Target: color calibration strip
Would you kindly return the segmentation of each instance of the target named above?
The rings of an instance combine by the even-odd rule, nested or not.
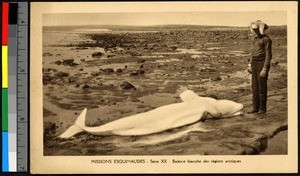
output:
[[[9,3],[3,2],[2,5],[2,171],[4,172],[8,172],[9,170],[9,166],[8,145],[8,19],[9,7]]]
[[[2,120],[2,165],[2,172],[17,172],[17,49],[18,45],[17,40],[17,33],[18,11],[18,3],[13,3],[3,2],[2,5]]]

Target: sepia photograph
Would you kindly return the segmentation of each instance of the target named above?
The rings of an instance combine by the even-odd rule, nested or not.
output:
[[[286,12],[237,12],[198,12],[184,13],[119,13],[65,14],[43,14],[43,88],[44,154],[49,155],[173,155],[198,154],[204,155],[241,154],[287,154],[287,45]],[[259,75],[265,70],[265,76]]]
[[[42,157],[103,156],[90,162],[109,164],[121,162],[132,163],[128,160],[112,160],[104,157],[117,156],[121,157],[168,156],[240,156],[245,155],[274,156],[287,156],[289,145],[289,118],[297,118],[288,115],[289,99],[287,95],[293,93],[288,87],[288,25],[288,12],[283,10],[253,10],[238,11],[234,8],[224,11],[200,10],[145,11],[141,10],[133,11],[87,11],[81,12],[71,11],[67,13],[59,11],[40,14],[40,46],[39,57],[41,61],[41,100],[39,105],[42,115],[39,119],[42,138],[41,147]],[[198,159],[165,159],[169,163],[204,163]],[[229,160],[209,160],[213,163],[242,163],[239,158]],[[155,163],[157,160],[135,159],[133,163]]]

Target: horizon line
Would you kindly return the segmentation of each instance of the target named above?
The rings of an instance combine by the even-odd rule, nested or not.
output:
[[[119,24],[90,24],[86,25],[82,24],[84,25],[44,25],[41,27],[54,27],[71,26],[117,26],[140,27],[147,27],[164,26],[195,26],[212,27],[250,27],[248,26],[238,26],[222,25],[208,25],[188,24],[165,24],[149,25],[131,25],[123,24],[125,25]],[[268,26],[273,26],[277,27],[288,26],[286,25],[278,25],[274,24],[276,25],[270,25]]]

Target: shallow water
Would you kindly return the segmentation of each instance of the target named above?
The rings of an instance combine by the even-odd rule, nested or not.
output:
[[[266,150],[260,153],[262,155],[282,155],[287,154],[287,141],[288,137],[287,130],[280,132],[272,138],[268,140],[268,146]]]

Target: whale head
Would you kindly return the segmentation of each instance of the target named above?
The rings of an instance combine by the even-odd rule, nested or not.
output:
[[[243,115],[244,112],[243,109],[244,108],[243,104],[234,102],[235,101],[225,100],[218,100],[218,105],[217,107],[220,112],[222,115],[222,117],[231,117],[236,116]]]

